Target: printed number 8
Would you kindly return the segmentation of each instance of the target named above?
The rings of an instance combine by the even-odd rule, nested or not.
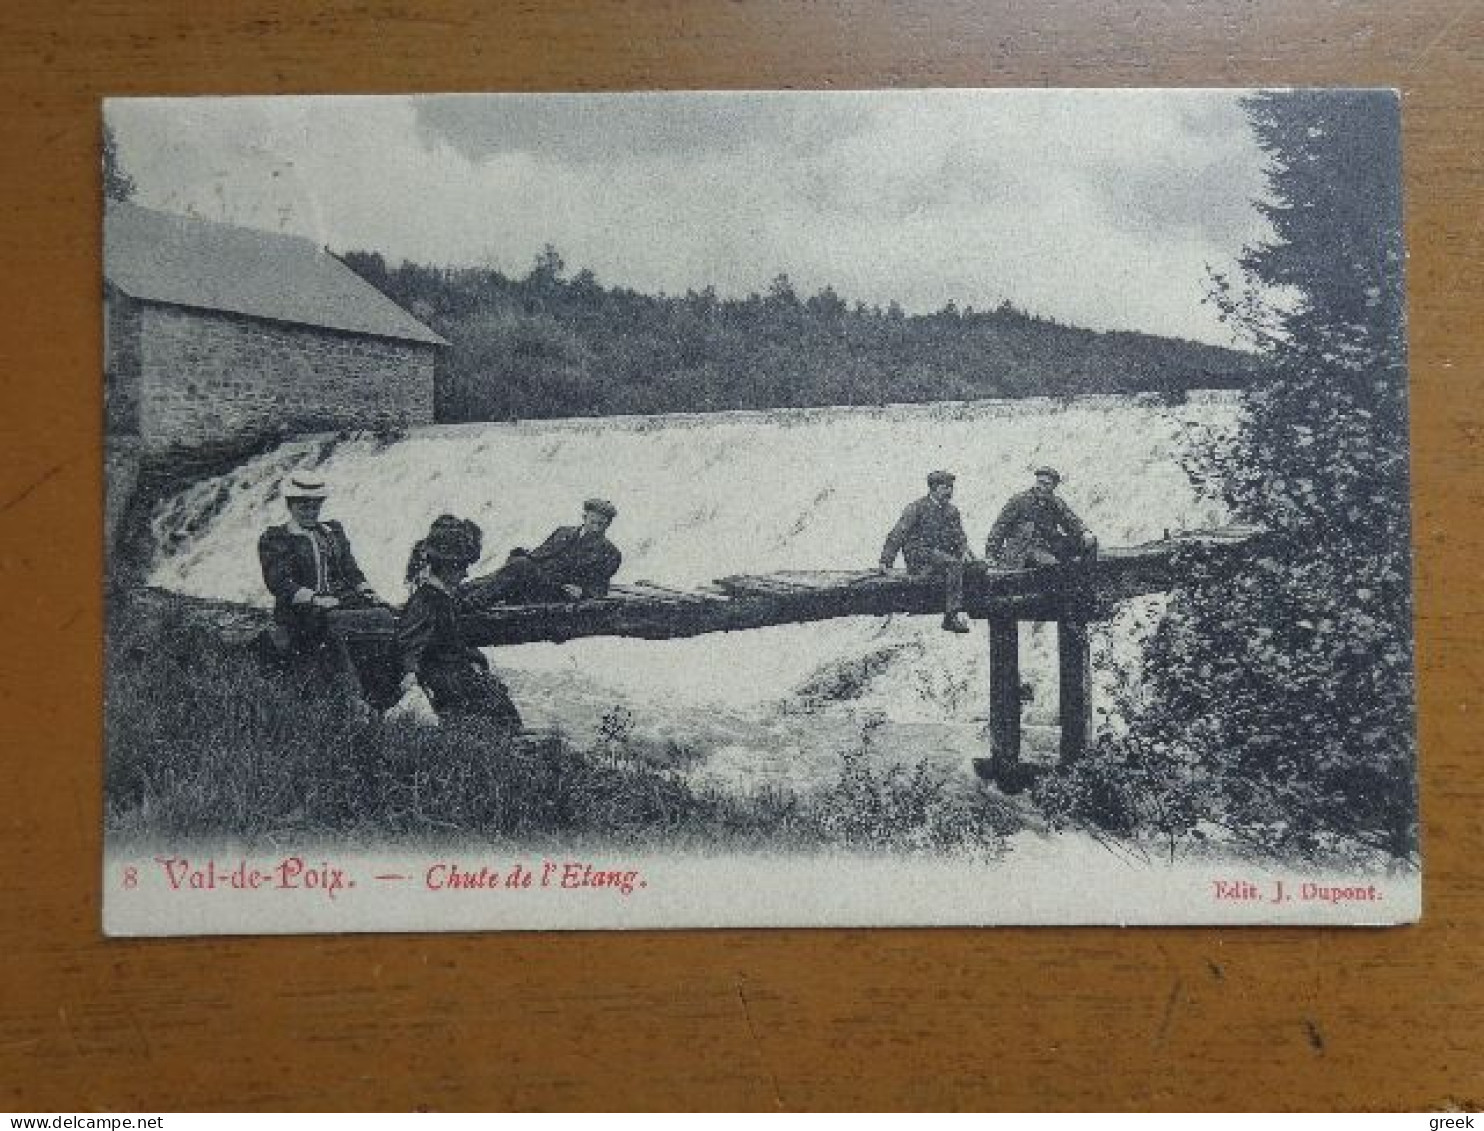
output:
[[[128,866],[124,868],[123,881],[123,888],[126,890],[131,890],[137,887],[138,880],[137,873],[137,867],[133,866]]]

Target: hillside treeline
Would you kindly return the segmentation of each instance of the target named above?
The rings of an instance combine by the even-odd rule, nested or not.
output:
[[[1251,370],[1247,355],[1196,343],[1136,333],[1083,330],[1020,311],[1007,302],[987,313],[950,306],[929,315],[906,315],[894,303],[886,309],[849,304],[830,288],[803,298],[781,274],[765,294],[724,300],[710,288],[681,296],[649,295],[599,285],[590,270],[568,276],[560,255],[548,246],[525,277],[514,279],[492,269],[431,267],[405,263],[391,268],[379,253],[351,252],[342,259],[357,272],[450,341],[438,364],[438,417],[442,422],[1015,397],[1151,391],[1177,399],[1190,389],[1240,386]]]

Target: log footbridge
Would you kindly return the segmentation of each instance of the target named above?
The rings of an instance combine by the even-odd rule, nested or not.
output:
[[[1206,560],[1238,553],[1262,534],[1253,527],[1227,527],[1189,532],[1141,545],[1104,549],[1094,560],[1037,569],[1004,569],[974,563],[965,573],[965,610],[971,618],[988,622],[990,758],[975,761],[980,774],[1010,788],[1025,784],[1021,761],[1021,690],[1018,628],[1021,621],[1054,622],[1058,625],[1060,757],[1073,760],[1090,742],[1092,720],[1089,624],[1108,618],[1121,601],[1168,590],[1180,581],[1194,549]],[[467,642],[483,647],[606,636],[662,640],[847,617],[921,613],[942,616],[942,584],[896,572],[810,570],[724,577],[701,587],[674,588],[643,581],[611,585],[609,596],[566,603],[500,606],[468,612],[462,623]],[[330,625],[352,648],[388,645],[394,631],[394,614],[385,608],[335,611]],[[240,629],[256,617],[260,628],[267,623],[267,613],[231,606]]]

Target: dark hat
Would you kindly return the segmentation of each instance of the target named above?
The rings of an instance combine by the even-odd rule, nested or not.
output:
[[[1038,478],[1045,476],[1050,478],[1059,484],[1062,479],[1061,474],[1055,469],[1045,465],[1035,468],[1034,476]]]
[[[931,487],[941,484],[953,484],[956,478],[954,474],[945,470],[937,470],[930,473],[927,478],[927,484]]]
[[[437,517],[432,523],[429,531],[430,535],[439,532],[446,532],[462,533],[465,529],[465,520],[450,514],[444,514]]]
[[[482,554],[482,529],[472,520],[464,519],[462,523],[462,529],[472,551],[471,562],[477,561]]]
[[[328,494],[325,484],[322,480],[303,475],[293,475],[281,486],[281,493],[285,499],[326,499]]]
[[[611,521],[617,516],[617,509],[612,502],[605,499],[594,497],[585,500],[583,506],[584,511],[590,511],[604,516]]]
[[[423,543],[423,553],[429,561],[453,562],[465,565],[471,564],[479,558],[477,542],[462,525],[435,523]]]

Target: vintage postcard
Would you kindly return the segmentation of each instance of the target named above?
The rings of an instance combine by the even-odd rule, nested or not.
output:
[[[103,106],[103,242],[108,582],[104,927],[112,935],[424,930],[1042,924],[1399,924],[1420,916],[1399,99],[1379,90],[952,91],[115,99]]]

